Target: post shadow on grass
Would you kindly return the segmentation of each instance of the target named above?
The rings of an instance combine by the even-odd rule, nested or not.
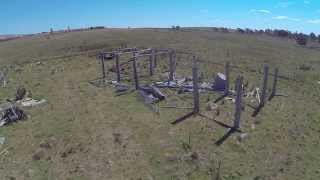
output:
[[[275,68],[274,73],[274,77],[273,82],[271,95],[270,95],[268,100],[271,101],[276,95],[277,97],[277,91],[276,93],[277,88],[278,74],[279,71],[278,68]]]

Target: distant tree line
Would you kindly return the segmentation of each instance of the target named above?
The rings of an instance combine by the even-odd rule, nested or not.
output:
[[[271,29],[259,30],[246,28],[244,29],[238,28],[235,30],[222,27],[213,27],[212,30],[216,32],[224,32],[222,33],[236,32],[241,34],[260,35],[267,35],[276,37],[292,39],[296,40],[297,44],[304,46],[310,41],[311,42],[316,42],[320,43],[320,34],[318,35],[312,32],[313,33],[307,34],[302,33],[287,31],[289,30],[277,29]]]

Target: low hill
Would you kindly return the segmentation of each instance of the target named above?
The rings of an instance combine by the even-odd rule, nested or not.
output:
[[[0,89],[0,100],[3,102],[14,95],[17,87],[22,86],[31,91],[34,97],[45,98],[49,101],[46,106],[27,109],[28,119],[8,126],[0,127],[0,137],[6,137],[6,143],[0,146],[0,179],[118,179],[215,179],[218,173],[225,180],[238,179],[277,179],[281,180],[320,179],[320,147],[319,143],[320,127],[320,83],[320,50],[297,46],[293,40],[264,36],[256,36],[234,33],[223,33],[197,30],[183,31],[174,31],[167,29],[102,29],[96,30],[25,37],[10,41],[0,42],[0,70],[7,70],[8,86]],[[192,52],[201,60],[200,71],[208,82],[214,73],[223,72],[223,64],[227,61],[231,63],[231,78],[232,84],[238,75],[242,75],[250,87],[261,87],[263,65],[269,65],[271,71],[276,67],[280,68],[279,91],[281,95],[268,102],[257,117],[251,116],[253,110],[246,106],[243,115],[242,130],[247,137],[239,142],[240,133],[235,133],[219,146],[215,144],[228,130],[214,122],[196,115],[177,125],[171,125],[172,121],[188,112],[184,109],[160,109],[160,114],[154,114],[142,103],[138,100],[135,93],[115,97],[113,87],[97,88],[87,82],[101,76],[99,63],[96,57],[97,53],[103,50],[109,51],[120,47],[157,48],[172,48],[176,50]],[[233,103],[225,100],[225,104],[220,104],[221,113],[216,120],[230,124],[233,118]],[[178,74],[191,75],[191,57],[179,55]],[[190,94],[182,96],[187,102],[177,99],[173,91],[163,90],[169,99],[159,105],[176,104],[190,105]],[[159,81],[166,70],[167,57],[158,57],[161,63],[154,77],[143,82]],[[219,97],[219,93],[201,94],[201,110],[205,112],[206,100],[211,101]],[[125,83],[132,84],[129,78]],[[109,61],[107,67],[114,65]],[[268,83],[271,88],[272,77]]]

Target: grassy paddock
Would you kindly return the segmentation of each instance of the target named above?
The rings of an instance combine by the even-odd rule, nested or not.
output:
[[[29,119],[0,129],[0,135],[7,138],[6,144],[0,146],[0,152],[6,149],[10,152],[6,155],[0,155],[0,179],[50,179],[183,179],[213,179],[217,173],[218,162],[221,161],[221,179],[280,179],[318,179],[320,175],[320,166],[319,135],[320,131],[319,90],[320,51],[312,49],[297,47],[293,41],[269,37],[219,33],[206,31],[180,31],[135,29],[125,30],[108,30],[91,31],[56,34],[49,37],[41,36],[24,38],[0,43],[0,69],[7,68],[9,80],[8,88],[0,89],[0,101],[12,96],[16,88],[21,85],[32,91],[33,95],[48,98],[48,106],[28,110]],[[208,81],[216,72],[223,72],[223,64],[227,61],[238,68],[231,68],[231,80],[234,81],[237,75],[242,75],[251,87],[261,86],[262,71],[265,64],[270,65],[271,70],[275,67],[280,67],[280,74],[295,80],[279,79],[279,92],[289,97],[277,97],[266,105],[260,114],[255,118],[251,118],[252,110],[247,106],[243,115],[243,130],[249,137],[240,143],[236,142],[238,134],[232,135],[221,147],[213,144],[228,131],[214,122],[197,116],[175,126],[169,123],[189,111],[181,109],[160,109],[160,115],[153,114],[141,103],[137,100],[135,93],[115,98],[112,87],[96,88],[87,82],[100,76],[100,67],[96,59],[85,54],[73,57],[57,58],[53,57],[88,51],[111,50],[115,48],[134,46],[141,48],[154,47],[192,51],[205,62],[200,63],[200,71]],[[233,118],[233,104],[227,101],[221,108],[221,114],[216,120],[230,124]],[[178,75],[191,75],[191,58],[184,56],[178,56]],[[192,101],[191,96],[186,95],[187,103],[172,95],[160,105],[182,104],[188,106]],[[142,80],[148,82],[162,78],[167,68],[167,60],[164,56],[154,78]],[[201,109],[205,112],[205,100],[218,98],[219,94],[201,95]],[[37,161],[31,158],[37,150],[43,151],[44,157]],[[51,148],[39,148],[42,143],[49,143]],[[144,75],[148,71],[140,64]],[[168,94],[173,94],[168,90],[164,90]],[[127,78],[126,83],[133,83]],[[311,68],[306,70],[303,65]]]

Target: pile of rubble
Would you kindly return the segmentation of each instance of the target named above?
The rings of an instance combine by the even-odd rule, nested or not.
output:
[[[160,88],[179,88],[179,93],[188,92],[193,92],[193,81],[192,77],[185,77],[183,78],[179,78],[172,80],[174,81],[156,82],[155,85],[156,86]],[[199,85],[199,90],[200,92],[217,91],[224,91],[226,86],[227,81],[225,75],[221,73],[218,73],[214,79],[214,82],[201,82]]]
[[[26,115],[22,109],[21,109],[17,106],[9,102],[0,105],[0,127],[20,120],[26,119],[27,116]]]
[[[32,96],[30,90],[29,92],[24,88],[18,88],[15,97],[11,99],[7,99],[7,102],[0,104],[0,127],[6,125],[10,124],[17,121],[26,119],[27,117],[23,109],[24,108],[28,107],[32,107],[42,105],[46,103],[46,99],[38,100],[32,99],[31,96]]]

